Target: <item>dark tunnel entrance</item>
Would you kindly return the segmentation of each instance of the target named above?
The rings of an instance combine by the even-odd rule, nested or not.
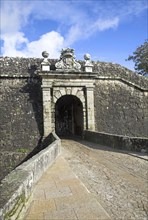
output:
[[[61,136],[76,135],[82,135],[83,129],[83,109],[82,102],[76,96],[70,95],[64,95],[56,102],[55,109],[55,130],[57,134],[57,135]]]

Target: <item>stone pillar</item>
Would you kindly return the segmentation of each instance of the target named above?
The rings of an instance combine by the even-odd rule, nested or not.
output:
[[[90,130],[94,130],[95,132],[95,123],[94,108],[94,88],[92,87],[88,87],[86,91],[87,91],[86,98],[87,96],[87,129]]]
[[[44,132],[44,137],[48,136],[50,132],[51,133],[52,132],[51,123],[51,88],[49,87],[42,86],[43,100],[43,116]]]
[[[86,130],[87,128],[86,115],[86,109],[83,103],[83,129]]]

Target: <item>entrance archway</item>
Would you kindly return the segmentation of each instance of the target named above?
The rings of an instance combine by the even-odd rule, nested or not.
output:
[[[63,96],[57,100],[55,107],[55,130],[57,134],[57,135],[61,136],[70,135],[82,135],[83,129],[83,108],[82,103],[80,100],[80,99],[73,95],[65,95]]]

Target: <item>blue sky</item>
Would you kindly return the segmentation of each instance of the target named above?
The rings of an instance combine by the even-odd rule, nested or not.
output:
[[[1,55],[4,56],[37,57],[41,57],[42,51],[47,50],[49,53],[49,58],[59,58],[61,49],[68,47],[75,49],[76,59],[80,59],[83,60],[84,53],[91,53],[91,60],[98,61],[112,62],[120,64],[130,69],[134,70],[134,63],[131,61],[125,61],[126,58],[133,53],[137,47],[144,43],[144,42],[148,37],[147,19],[148,20],[148,0],[57,0],[1,0],[1,49]]]

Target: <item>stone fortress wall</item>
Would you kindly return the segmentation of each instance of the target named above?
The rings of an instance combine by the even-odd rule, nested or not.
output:
[[[129,85],[125,82],[120,80],[112,79],[114,80],[106,79],[102,80],[96,80],[95,94],[96,124],[96,131],[127,136],[140,137],[146,137],[148,134],[148,99],[146,91],[132,85]]]
[[[1,88],[0,100],[1,104],[0,110],[1,132],[1,149],[9,150],[19,148],[28,148],[37,145],[40,138],[43,134],[42,98],[41,85],[41,80],[35,72],[42,61],[42,59],[8,58],[0,58],[1,68],[1,74],[0,78]],[[95,107],[95,121],[96,131],[129,136],[140,137],[147,137],[148,133],[147,123],[148,115],[148,103],[147,99],[148,89],[148,79],[116,64],[99,62],[94,64],[93,71],[98,73],[95,82],[95,91],[94,95]],[[54,69],[55,60],[50,60],[52,69]]]
[[[4,153],[1,153],[1,164],[7,164],[4,162],[8,161],[9,170],[16,165],[20,161],[20,157],[24,154],[24,157],[26,153],[39,145],[43,134],[43,104],[41,86],[41,79],[37,73],[37,71],[43,59],[31,58],[23,58],[1,57],[0,60],[1,69],[0,82],[0,135],[1,139],[0,141],[1,151],[6,152],[7,157],[4,157]],[[148,79],[133,72],[119,65],[110,63],[100,62],[93,62],[93,72],[96,73],[94,93],[95,113],[95,131],[127,136],[140,137],[148,137],[148,100],[147,96],[148,92]],[[54,73],[56,60],[49,59],[51,65],[50,68]],[[11,160],[12,156],[10,154],[15,151],[21,155],[15,155],[15,163]],[[84,61],[78,61],[81,65],[81,71],[83,72]]]
[[[48,92],[51,91],[51,98],[58,93],[64,84],[59,87],[62,79],[66,83],[65,86],[70,85],[67,93],[60,92],[63,94],[73,94],[71,86],[75,86],[75,90],[78,91],[76,87],[81,88],[80,101],[83,101],[83,108],[91,113],[93,111],[90,106],[92,95],[92,87],[94,94],[94,105],[95,113],[94,117],[95,127],[95,132],[86,130],[83,135],[89,139],[88,140],[96,142],[100,139],[100,144],[106,144],[112,147],[118,146],[120,149],[137,150],[145,149],[148,142],[148,107],[148,79],[133,72],[119,65],[110,63],[100,62],[92,62],[92,75],[86,74],[86,68],[84,72],[85,62],[81,61],[74,62],[78,67],[81,66],[80,71],[72,72],[62,72],[63,76],[55,72],[57,60],[48,60],[50,64],[50,75],[55,73],[55,77],[39,74],[43,59],[31,58],[22,58],[0,57],[0,66],[1,70],[0,75],[0,137],[0,176],[2,192],[1,206],[6,205],[2,208],[5,216],[12,213],[16,207],[17,200],[23,208],[27,206],[25,204],[30,196],[32,185],[25,185],[27,194],[24,194],[24,182],[30,184],[30,178],[35,173],[35,180],[38,179],[38,175],[45,171],[45,167],[53,162],[60,151],[60,141],[56,135],[52,133],[51,135],[44,137],[45,131],[45,118],[47,117],[44,104],[49,97]],[[42,79],[49,79],[50,84],[58,76],[58,84],[55,83],[51,90],[47,90],[51,87],[42,84]],[[89,78],[94,82],[94,87],[84,86],[84,82],[90,82]],[[86,119],[86,125],[90,123],[89,115],[85,113]],[[11,193],[7,193],[6,185],[11,188]],[[52,111],[51,120],[55,121],[55,115]],[[55,141],[52,136],[53,134],[56,139],[56,146],[54,142],[49,146],[50,142]],[[47,97],[42,97],[43,88],[46,93]],[[21,177],[15,184],[15,176]],[[15,167],[25,161],[26,161],[12,172]],[[28,174],[25,169],[28,171],[28,166],[31,166]],[[3,179],[10,171],[11,173],[4,179]],[[17,191],[17,186],[20,190],[20,185],[22,190]],[[22,174],[26,175],[22,179]],[[10,194],[15,193],[15,197]],[[20,212],[20,206],[17,210]],[[13,188],[11,177],[13,180]],[[77,77],[72,77],[77,74]],[[46,77],[41,79],[41,76]],[[20,214],[16,212],[16,215]]]

